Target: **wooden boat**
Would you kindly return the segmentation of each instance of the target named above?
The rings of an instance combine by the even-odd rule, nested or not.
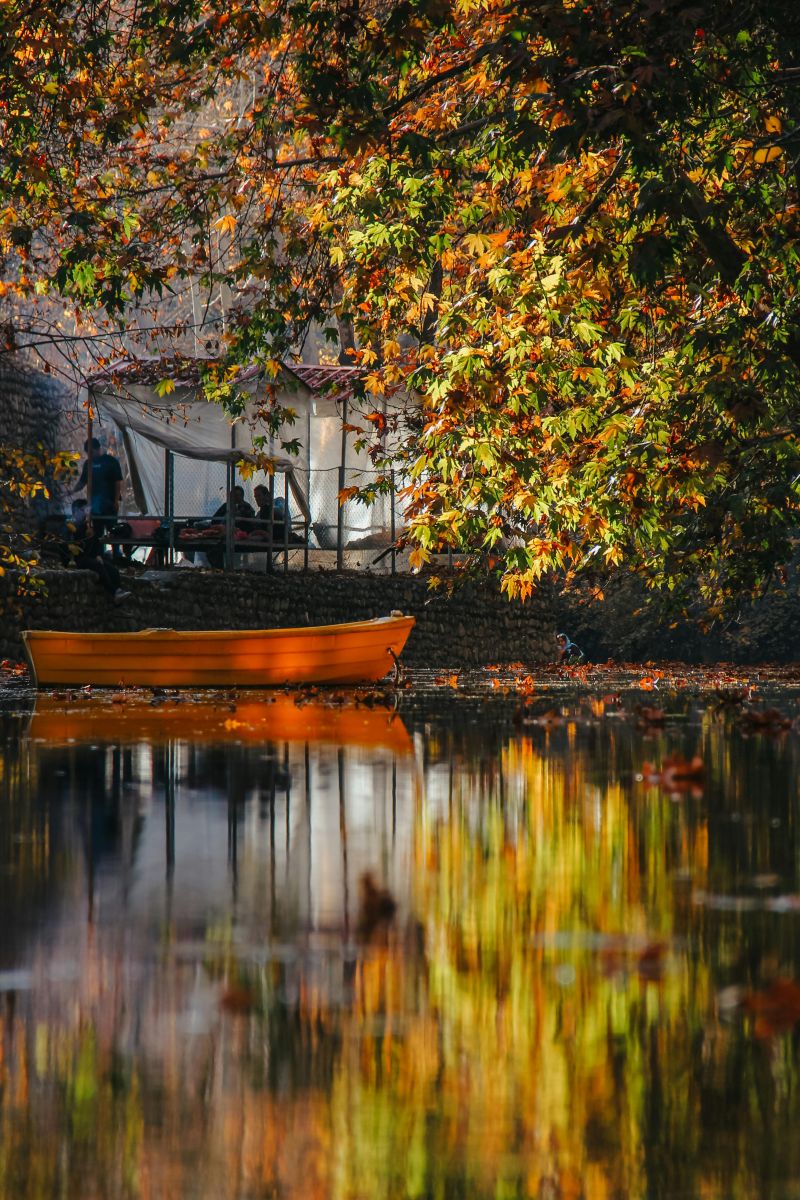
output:
[[[414,617],[395,614],[387,617],[326,626],[253,630],[181,631],[170,629],[148,629],[136,632],[110,633],[79,633],[27,630],[21,635],[37,686],[68,685],[178,687],[237,686],[280,686],[286,684],[354,684],[377,681],[391,671],[415,623]]]
[[[335,692],[309,697],[307,693],[272,694],[239,691],[235,703],[207,694],[190,697],[166,696],[155,701],[148,692],[125,692],[38,696],[27,732],[28,739],[51,747],[69,744],[161,744],[181,741],[204,744],[229,742],[284,743],[302,742],[382,749],[401,755],[411,754],[414,743],[400,716],[382,704],[369,707]]]

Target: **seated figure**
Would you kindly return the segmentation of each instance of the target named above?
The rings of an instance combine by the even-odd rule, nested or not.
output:
[[[237,485],[232,488],[231,498],[235,527],[247,529],[249,523],[255,516],[254,509],[245,499],[243,486]],[[214,518],[224,518],[227,514],[227,500],[212,514]],[[241,523],[237,518],[248,522],[248,524]]]
[[[250,527],[267,532],[272,525],[272,537],[273,543],[277,549],[286,541],[291,545],[303,544],[303,539],[292,531],[290,517],[289,522],[288,536],[285,535],[284,527],[285,519],[288,514],[285,511],[286,505],[283,497],[278,497],[271,499],[269,489],[263,485],[257,485],[254,491],[255,500],[258,505],[257,522]]]
[[[90,570],[96,575],[101,586],[114,601],[119,603],[129,596],[130,592],[122,590],[120,574],[109,554],[104,554],[97,534],[88,528],[88,510],[86,500],[79,499],[72,502],[70,515],[60,514],[45,518],[40,528],[43,552],[53,551],[63,566],[73,565],[81,569]]]
[[[254,489],[254,495],[255,501],[258,506],[257,517],[258,523],[253,525],[253,529],[260,530],[265,529],[272,523],[273,517],[273,507],[269,489],[264,484],[259,484]]]

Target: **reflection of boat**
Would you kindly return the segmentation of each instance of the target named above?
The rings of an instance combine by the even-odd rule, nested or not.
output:
[[[345,684],[375,681],[385,676],[402,650],[414,624],[414,617],[399,615],[335,625],[285,629],[196,631],[153,629],[124,633],[79,633],[27,630],[22,635],[37,686],[62,684],[109,686],[132,685],[170,687],[191,686],[279,686],[284,684],[319,683]]]
[[[231,741],[260,742],[319,742],[368,747],[383,747],[398,753],[411,752],[412,740],[402,720],[386,707],[357,705],[350,699],[344,705],[330,700],[287,694],[254,697],[252,693],[228,702],[206,696],[194,699],[152,698],[146,695],[122,694],[114,700],[106,695],[69,699],[38,695],[27,736],[54,745],[66,743],[105,742],[124,743],[182,741],[201,743]]]

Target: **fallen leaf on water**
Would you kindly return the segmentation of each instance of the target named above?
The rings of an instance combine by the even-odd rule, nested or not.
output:
[[[774,735],[789,729],[791,725],[791,719],[777,709],[771,708],[767,709],[747,709],[742,712],[739,719],[740,724],[744,732],[759,732]]]
[[[638,955],[636,963],[638,973],[646,979],[660,979],[664,973],[665,961],[667,953],[667,947],[665,943],[660,941],[654,941],[647,944]]]
[[[644,979],[650,981],[657,981],[663,976],[668,949],[667,944],[660,940],[649,941],[643,946],[632,942],[620,935],[611,937],[601,950],[599,955],[602,971],[607,976],[622,975],[634,970]]]
[[[664,724],[665,716],[664,710],[658,707],[652,706],[637,706],[637,719],[639,724],[647,726],[660,726]]]
[[[526,718],[522,724],[533,724],[548,729],[555,727],[561,724],[563,718],[561,713],[556,710],[551,709],[540,715],[530,718]]]
[[[220,997],[220,1006],[225,1010],[234,1014],[244,1015],[252,1011],[255,1005],[255,996],[252,990],[246,986],[235,984],[227,987]]]
[[[677,794],[690,791],[694,798],[702,794],[698,786],[704,778],[704,765],[700,756],[696,755],[689,761],[680,754],[674,754],[663,761],[661,769],[657,770],[653,764],[645,762],[642,768],[643,781],[650,786],[657,785],[670,793]]]
[[[0,664],[0,670],[4,671],[17,676],[25,674],[27,669],[24,663],[6,659],[4,659]]]
[[[796,981],[786,978],[777,978],[765,990],[746,993],[743,999],[743,1006],[754,1018],[754,1033],[757,1038],[768,1038],[791,1029],[800,1021],[800,986]]]
[[[458,674],[451,674],[453,675],[439,676],[435,677],[433,682],[437,686],[448,686],[454,689],[457,689],[459,685],[459,679]]]

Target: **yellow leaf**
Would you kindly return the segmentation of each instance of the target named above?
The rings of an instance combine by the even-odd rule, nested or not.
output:
[[[468,234],[464,239],[464,246],[467,252],[472,255],[478,255],[484,253],[489,247],[489,239],[484,235],[476,233],[474,234]]]
[[[223,233],[228,233],[233,234],[236,227],[236,217],[232,214],[227,214],[216,221],[214,227]]]

